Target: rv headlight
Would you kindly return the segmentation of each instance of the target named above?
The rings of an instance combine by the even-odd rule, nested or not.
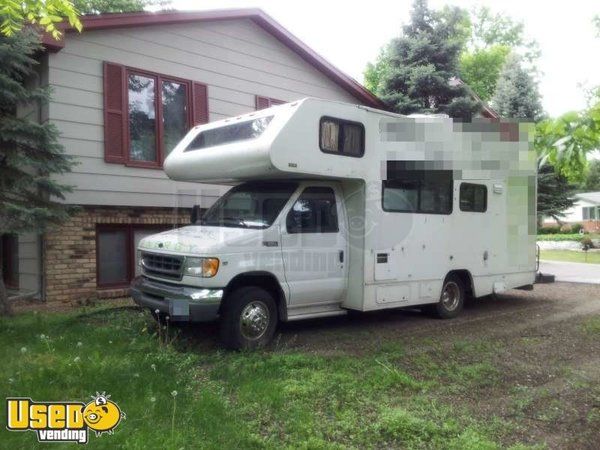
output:
[[[208,278],[215,276],[217,274],[219,266],[219,259],[215,258],[203,258],[187,257],[185,261],[184,270],[184,275]]]

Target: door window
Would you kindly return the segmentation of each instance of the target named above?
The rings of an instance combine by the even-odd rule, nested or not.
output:
[[[287,217],[286,224],[288,233],[328,233],[339,232],[336,202],[334,192],[331,187],[308,187],[302,193],[289,212]]]
[[[460,207],[461,211],[474,212],[486,212],[487,208],[487,188],[485,185],[468,183],[461,183],[460,188]]]

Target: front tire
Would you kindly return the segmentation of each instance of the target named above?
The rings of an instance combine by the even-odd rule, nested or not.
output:
[[[444,281],[440,297],[440,301],[436,304],[432,305],[430,311],[437,317],[441,319],[448,319],[453,318],[459,315],[463,308],[465,299],[465,288],[461,279],[454,275],[449,275]]]
[[[223,344],[227,347],[233,349],[255,349],[264,347],[272,340],[278,321],[277,307],[273,296],[267,291],[259,287],[242,287],[228,295],[220,317],[220,337]]]

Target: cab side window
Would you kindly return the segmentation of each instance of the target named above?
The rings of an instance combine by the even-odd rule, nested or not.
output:
[[[338,232],[338,222],[336,202],[334,192],[331,187],[309,187],[304,190],[287,215],[286,224],[288,233],[329,233]]]

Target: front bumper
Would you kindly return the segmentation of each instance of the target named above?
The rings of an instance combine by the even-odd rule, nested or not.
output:
[[[154,311],[158,310],[161,315],[169,315],[171,321],[181,321],[204,322],[214,321],[218,318],[221,301],[223,294],[223,289],[209,289],[165,283],[140,276],[132,281],[130,293],[135,302],[139,305]]]

